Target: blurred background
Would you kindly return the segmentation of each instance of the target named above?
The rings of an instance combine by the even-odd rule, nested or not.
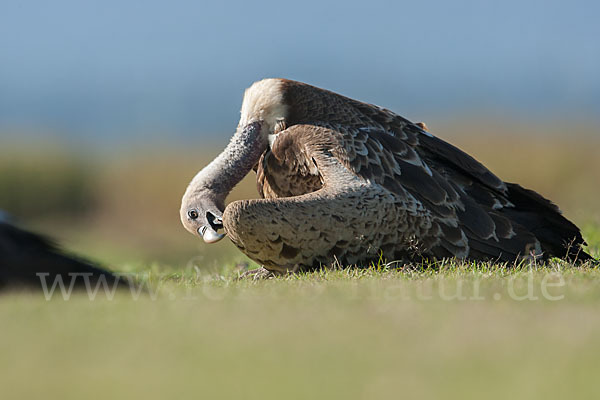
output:
[[[360,100],[384,106],[413,121],[425,121],[434,134],[466,150],[507,181],[515,181],[536,190],[557,203],[572,220],[586,229],[600,223],[600,47],[600,3],[592,1],[431,1],[409,2],[372,0],[367,2],[307,0],[299,3],[230,1],[218,2],[133,0],[0,1],[0,208],[12,213],[26,226],[54,236],[68,248],[119,269],[138,264],[155,264],[181,268],[191,259],[217,264],[225,260],[244,260],[227,240],[209,248],[181,228],[178,213],[181,196],[190,178],[226,145],[237,123],[243,90],[254,81],[267,77],[285,77],[320,86]],[[252,175],[237,188],[229,199],[257,197]]]

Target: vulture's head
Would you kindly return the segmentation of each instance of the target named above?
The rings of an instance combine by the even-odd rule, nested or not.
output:
[[[183,199],[180,211],[180,216],[182,223],[187,230],[193,234],[198,235],[207,243],[213,243],[218,241],[224,237],[224,233],[219,233],[219,229],[223,229],[222,216],[224,208],[221,202],[213,196],[211,190],[207,188],[198,191],[194,190],[190,191],[189,186]]]
[[[224,227],[222,218],[225,205],[225,199],[234,186],[245,177],[250,170],[258,163],[261,155],[268,147],[269,137],[274,135],[276,129],[285,119],[287,108],[283,100],[283,81],[278,79],[267,79],[255,83],[246,90],[241,110],[241,117],[236,132],[225,150],[195,176],[189,184],[183,197],[180,212],[180,218],[185,228],[193,234],[201,236],[206,243],[214,243],[223,238],[224,234],[218,231]]]

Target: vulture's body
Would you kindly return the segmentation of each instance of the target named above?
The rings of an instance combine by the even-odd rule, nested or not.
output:
[[[269,79],[255,83],[245,93],[238,130],[225,151],[193,179],[183,198],[181,213],[182,221],[188,230],[201,234],[207,242],[219,240],[217,229],[223,226],[227,235],[242,252],[268,269],[281,271],[330,264],[336,260],[343,265],[364,264],[381,257],[388,260],[404,261],[453,257],[476,260],[514,261],[524,257],[561,257],[585,259],[589,257],[581,248],[584,242],[578,228],[564,217],[556,206],[538,194],[515,184],[505,183],[472,157],[391,111],[302,83],[280,79]],[[256,169],[258,190],[262,199],[236,201],[224,207],[225,196],[252,168]]]

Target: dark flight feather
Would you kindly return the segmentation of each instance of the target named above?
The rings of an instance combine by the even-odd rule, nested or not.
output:
[[[41,288],[41,278],[38,274],[42,273],[49,274],[44,277],[49,287],[57,276],[61,276],[65,284],[69,285],[73,277],[75,287],[84,288],[84,280],[82,276],[73,276],[72,273],[89,275],[89,281],[93,288],[98,280],[103,275],[110,288],[117,278],[109,272],[89,262],[74,256],[69,255],[63,252],[48,238],[22,229],[5,221],[0,221],[0,290],[18,287]],[[117,285],[122,285],[120,280]]]

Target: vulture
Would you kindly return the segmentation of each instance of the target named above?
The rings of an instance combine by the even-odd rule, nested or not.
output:
[[[558,207],[537,193],[514,183],[504,182],[473,157],[427,131],[423,124],[414,123],[385,108],[365,103],[304,83],[283,79],[266,79],[254,83],[245,91],[237,130],[224,151],[192,178],[183,196],[180,217],[185,229],[210,244],[226,236],[243,252],[270,272],[308,270],[336,262],[342,265],[366,265],[375,260],[410,262],[451,258],[501,262],[558,257],[572,260],[585,260],[591,258],[582,248],[585,244],[579,229],[562,215]],[[225,206],[226,196],[251,170],[255,170],[260,199],[235,201]]]
[[[121,287],[126,283],[109,272],[87,261],[63,252],[49,239],[41,235],[24,230],[11,223],[5,213],[0,212],[0,291],[10,289],[19,288],[44,289],[42,281],[46,284],[46,288],[51,288],[59,276],[67,288],[72,284],[74,288],[84,288],[86,282],[83,276],[87,277],[89,283],[94,289],[101,279],[105,279],[109,287]]]

